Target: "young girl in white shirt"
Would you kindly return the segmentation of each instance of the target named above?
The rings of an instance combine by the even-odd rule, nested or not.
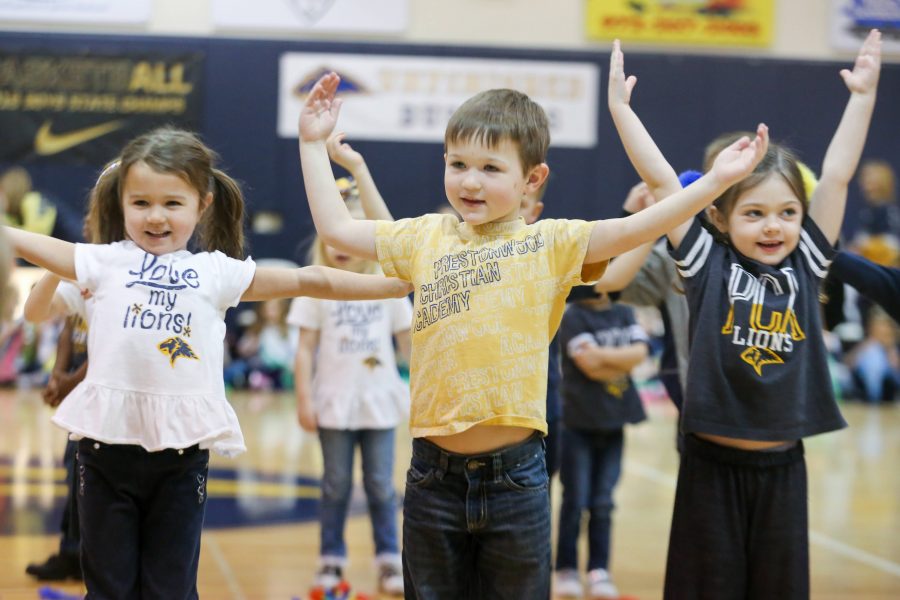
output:
[[[363,482],[371,518],[381,593],[403,594],[403,581],[396,522],[397,507],[393,478],[395,428],[408,412],[409,393],[396,368],[394,342],[408,361],[410,342],[411,305],[407,298],[348,302],[297,297],[292,303],[287,322],[301,328],[295,364],[295,384],[300,425],[307,431],[318,431],[324,462],[320,516],[320,563],[314,584],[328,589],[340,581],[347,559],[344,529],[351,493],[355,446],[359,446],[362,460]],[[376,263],[341,253],[316,238],[311,249],[310,262],[358,273],[379,273]],[[362,219],[362,210],[351,200],[354,209]]]
[[[250,258],[243,260],[243,196],[237,183],[214,166],[216,155],[192,133],[164,127],[136,138],[103,170],[91,194],[87,225],[92,237],[112,244],[73,244],[42,235],[5,228],[15,254],[66,279],[74,280],[93,297],[87,308],[89,365],[85,380],[74,389],[52,419],[78,441],[79,516],[82,528],[82,565],[88,598],[195,598],[200,536],[205,507],[209,448],[230,456],[246,450],[236,416],[225,398],[222,374],[226,310],[239,302],[301,295],[345,299],[403,297],[409,290],[405,282],[313,266],[299,269],[257,268]],[[196,231],[198,252],[188,250]],[[49,306],[53,294],[43,295]]]

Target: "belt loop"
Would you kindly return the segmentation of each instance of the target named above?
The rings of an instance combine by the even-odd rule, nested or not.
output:
[[[493,479],[495,483],[499,483],[503,477],[503,464],[502,453],[499,452],[492,455],[492,461]]]
[[[449,455],[441,449],[439,456],[438,467],[436,475],[439,480],[443,480],[443,479],[449,468]]]

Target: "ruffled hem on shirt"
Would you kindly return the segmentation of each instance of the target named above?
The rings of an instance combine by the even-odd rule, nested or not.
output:
[[[196,444],[203,448],[208,448],[221,455],[231,457],[246,451],[238,419],[231,406],[224,398],[213,395],[167,395],[116,389],[94,383],[82,382],[64,400],[53,417],[54,423],[77,437],[85,437],[109,444],[128,444],[139,445],[148,451],[186,448]]]

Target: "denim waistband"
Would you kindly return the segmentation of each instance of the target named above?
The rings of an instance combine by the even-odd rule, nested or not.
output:
[[[779,466],[789,464],[802,459],[804,455],[804,449],[802,440],[798,440],[796,444],[789,448],[781,451],[763,451],[747,450],[721,445],[689,434],[684,437],[684,452],[715,462],[740,466],[761,467]]]
[[[473,471],[481,469],[491,469],[498,472],[502,470],[509,470],[544,453],[544,442],[541,433],[537,431],[528,438],[520,443],[483,454],[467,455],[448,452],[425,438],[414,438],[412,446],[412,455],[445,473],[461,474],[467,471]]]

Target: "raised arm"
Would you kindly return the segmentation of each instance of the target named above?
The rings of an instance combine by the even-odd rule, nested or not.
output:
[[[850,97],[840,122],[826,152],[819,181],[810,201],[810,215],[831,243],[835,243],[839,236],[845,210],[848,186],[855,172],[861,156],[875,103],[881,63],[881,33],[874,28],[869,34],[859,52],[852,71],[843,68],[840,73],[850,92]]]
[[[661,200],[682,189],[677,174],[665,158],[640,120],[630,106],[630,98],[637,81],[635,76],[624,76],[624,56],[621,50],[619,40],[615,40],[611,54],[608,87],[608,103],[610,112],[629,159],[643,181],[648,185],[650,192],[656,199]]]
[[[58,276],[65,279],[76,279],[74,259],[74,244],[48,236],[6,226],[5,232],[15,255],[22,258],[32,264],[44,268]]]
[[[609,265],[601,278],[594,286],[596,292],[620,291],[628,286],[640,270],[653,248],[655,241],[646,243],[615,258]],[[646,183],[641,182],[631,188],[623,205],[623,213],[634,214],[653,204],[654,200]]]
[[[331,135],[327,140],[326,145],[330,159],[348,171],[353,177],[356,183],[362,208],[367,219],[395,221],[378,189],[362,155],[344,141],[345,133],[339,132]]]
[[[32,288],[24,304],[24,316],[27,321],[34,322],[43,322],[49,318],[65,315],[69,312],[65,302],[56,292],[61,279],[55,274],[48,272],[39,279]]]
[[[278,298],[305,296],[316,298],[340,300],[359,300],[404,297],[412,291],[412,287],[409,283],[396,278],[385,277],[381,275],[360,274],[328,267],[314,265],[298,268],[258,267],[250,285],[242,297],[242,301],[257,301]]]
[[[686,231],[674,231],[703,209],[730,186],[749,175],[765,154],[768,144],[768,129],[763,123],[757,127],[757,135],[752,141],[743,137],[721,152],[708,172],[688,186],[636,214],[623,218],[595,221],[588,250],[584,260],[586,264],[603,261],[667,234],[672,244],[677,248]]]
[[[316,230],[324,243],[345,252],[371,260],[376,260],[375,239],[375,225],[373,221],[353,219],[346,207],[337,188],[327,151],[326,142],[334,127],[339,113],[341,102],[335,95],[340,79],[336,73],[329,73],[320,78],[308,95],[299,117],[299,148],[304,184]]]

